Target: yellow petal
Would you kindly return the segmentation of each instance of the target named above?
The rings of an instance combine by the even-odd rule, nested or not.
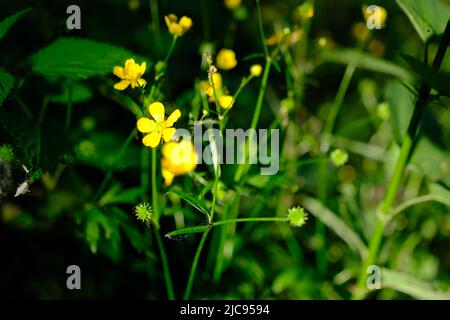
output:
[[[163,158],[170,159],[173,151],[177,144],[176,142],[167,142],[169,143],[165,143],[162,148],[162,152]]]
[[[182,28],[184,32],[188,31],[192,26],[192,19],[188,17],[184,16],[180,19],[179,24]]]
[[[143,133],[148,133],[154,131],[156,126],[156,122],[155,121],[144,117],[145,118],[141,118],[137,121],[137,125],[138,131],[139,131]]]
[[[123,80],[119,82],[114,85],[114,88],[118,90],[124,90],[130,85],[130,81],[126,80]]]
[[[115,66],[113,69],[113,74],[122,79],[125,78],[124,72],[124,68],[120,66]]]
[[[128,58],[125,62],[125,69],[128,69],[135,65],[135,60],[131,58],[129,60]]]
[[[171,185],[175,176],[173,173],[168,170],[164,169],[162,169],[162,175],[165,181],[165,185],[167,186]]]
[[[165,142],[169,142],[172,138],[175,133],[176,129],[172,127],[173,128],[165,128],[163,131],[163,138]]]
[[[142,78],[139,78],[137,81],[137,86],[142,87],[144,87],[146,84],[146,80]]]
[[[154,148],[158,146],[161,140],[161,134],[157,132],[152,132],[144,137],[142,140],[143,144],[148,147]]]
[[[234,100],[232,96],[228,95],[223,95],[218,97],[218,101],[220,106],[225,109],[229,109],[233,106]]]
[[[171,113],[171,114],[167,119],[165,123],[166,127],[172,127],[176,121],[180,118],[181,114],[180,110],[178,109],[177,109]]]
[[[149,112],[156,121],[157,122],[162,122],[164,121],[165,111],[164,105],[160,102],[155,102],[151,104],[148,106]]]
[[[146,70],[146,62],[143,62],[140,66],[140,72],[142,76],[145,72]]]

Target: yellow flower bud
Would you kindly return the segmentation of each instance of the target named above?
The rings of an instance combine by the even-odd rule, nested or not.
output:
[[[255,77],[259,77],[261,75],[262,71],[262,66],[258,64],[255,64],[250,67],[250,74]]]
[[[237,64],[236,56],[234,51],[230,49],[221,49],[218,54],[216,59],[217,63],[217,67],[224,70],[229,70],[234,68]]]
[[[225,0],[224,3],[224,4],[228,9],[233,10],[237,8],[241,5],[241,0]]]

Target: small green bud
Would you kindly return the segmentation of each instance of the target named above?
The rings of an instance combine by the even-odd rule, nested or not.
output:
[[[338,167],[342,166],[347,163],[349,157],[347,152],[343,150],[339,149],[335,149],[331,154],[331,160],[336,167]]]
[[[14,154],[12,146],[8,144],[5,144],[0,146],[0,160],[2,160],[6,162],[10,162],[13,161],[14,157]]]
[[[390,114],[389,105],[387,102],[383,102],[383,103],[378,104],[376,111],[377,112],[377,116],[382,120],[386,120],[389,118]]]
[[[144,202],[139,204],[135,207],[135,214],[137,219],[141,222],[148,224],[152,221],[153,216],[153,212],[151,207],[150,204]]]
[[[292,208],[288,210],[288,215],[289,221],[291,225],[297,227],[301,227],[306,224],[307,219],[308,221],[308,216],[307,212],[305,212],[304,208],[300,207],[292,207]]]

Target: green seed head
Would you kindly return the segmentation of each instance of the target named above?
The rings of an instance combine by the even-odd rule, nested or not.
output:
[[[13,150],[11,145],[6,144],[0,146],[0,160],[2,160],[6,162],[9,162],[13,161],[14,157],[14,155]]]
[[[342,166],[347,163],[349,157],[347,152],[343,150],[339,149],[335,149],[331,154],[331,160],[336,167],[338,167]]]
[[[301,227],[305,224],[308,219],[308,215],[302,207],[292,207],[292,208],[288,210],[288,215],[289,221],[291,225],[297,227]]]
[[[152,220],[153,216],[153,212],[151,207],[150,204],[146,203],[139,203],[135,208],[135,214],[137,219],[142,222],[146,224],[149,224]]]

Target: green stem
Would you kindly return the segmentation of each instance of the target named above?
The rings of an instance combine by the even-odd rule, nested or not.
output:
[[[160,46],[161,44],[160,24],[159,23],[159,16],[158,1],[156,0],[150,0],[149,2],[150,6],[152,23],[152,26],[156,40],[157,45]]]
[[[154,229],[155,236],[160,254],[163,271],[164,279],[165,281],[168,298],[170,300],[175,300],[175,296],[169,268],[168,259],[166,253],[160,233],[160,229],[155,226],[153,229]]]
[[[141,149],[141,176],[140,174],[141,182],[141,201],[146,203],[149,199],[149,192],[150,170],[150,150],[145,147]]]
[[[172,54],[178,37],[177,36],[173,36],[171,44],[168,52],[167,53],[167,54],[164,60],[164,64],[166,67],[166,65]]]
[[[258,124],[261,110],[264,99],[265,91],[267,86],[269,74],[270,74],[270,70],[272,63],[272,58],[267,56],[262,79],[261,85],[258,96],[256,105],[251,124],[251,132],[248,139],[249,143],[253,142],[254,137],[253,133],[256,128]],[[244,163],[239,165],[234,178],[235,181],[240,181],[246,172],[248,167],[246,163],[247,159],[247,147],[245,151],[246,153],[246,157]]]
[[[162,239],[160,233],[160,226],[159,221],[160,215],[158,201],[157,176],[157,149],[152,147],[152,159],[151,163],[152,179],[152,204],[154,216],[154,231],[160,255],[166,287],[167,292],[169,300],[174,300],[175,296],[172,282],[171,277],[169,265],[167,256]]]
[[[49,102],[49,96],[47,95],[45,95],[40,112],[38,117],[37,124],[39,126],[41,125],[44,117],[47,110],[47,109]]]
[[[65,124],[67,128],[70,128],[71,121],[72,115],[72,106],[73,108],[72,101],[72,83],[69,82],[67,85],[68,99],[67,104],[67,108]]]
[[[357,287],[351,299],[362,299],[365,295],[366,291],[364,287],[366,280],[366,273],[367,267],[376,263],[383,238],[384,230],[384,223],[396,198],[404,173],[406,165],[413,150],[414,144],[418,134],[423,109],[428,102],[431,92],[430,87],[423,82],[419,91],[419,96],[409,125],[407,134],[403,139],[399,156],[398,156],[392,177],[385,195],[380,207],[380,215],[377,220],[374,230],[369,243],[369,252],[365,261],[363,262],[357,282]],[[438,71],[445,56],[446,51],[450,43],[450,20],[447,25],[437,53],[433,63],[433,69]],[[424,58],[427,59],[427,53]]]
[[[160,215],[158,203],[158,199],[157,180],[157,170],[156,172],[157,164],[157,155],[156,148],[152,148],[152,155],[151,172],[152,194],[152,201],[153,211],[155,215],[155,222],[158,227],[159,227],[159,221]]]
[[[194,282],[195,274],[197,269],[198,263],[204,244],[209,233],[210,229],[207,229],[203,234],[195,255],[194,258],[191,269],[190,274],[188,279],[188,283],[183,297],[184,300],[188,300],[190,297],[191,292],[193,283]]]

